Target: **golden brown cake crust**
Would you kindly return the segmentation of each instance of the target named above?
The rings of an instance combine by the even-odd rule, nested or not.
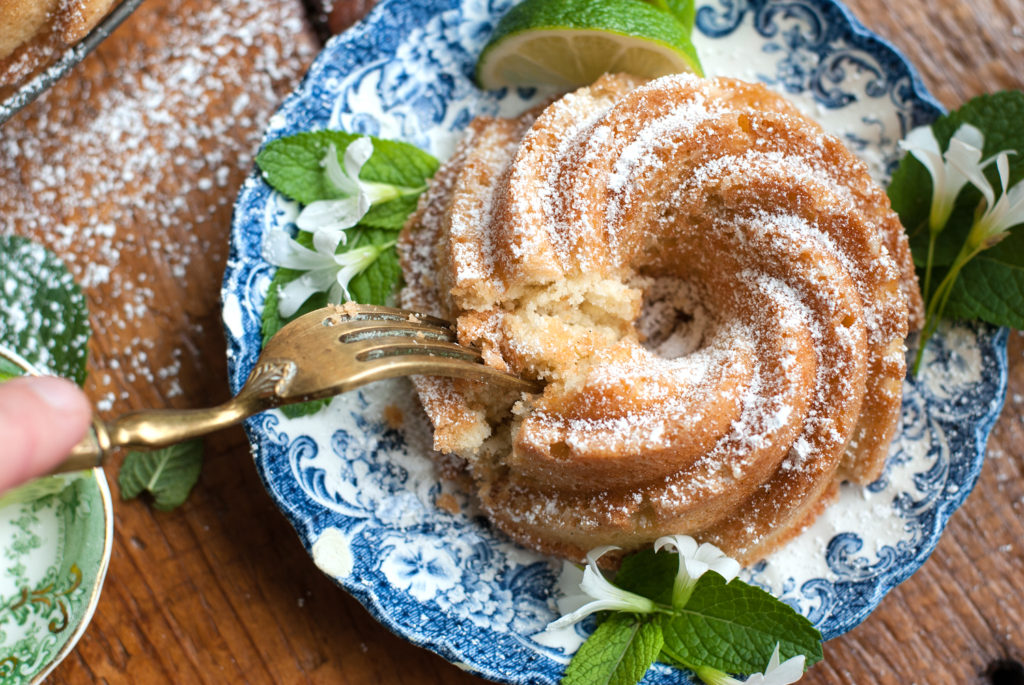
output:
[[[402,234],[399,250],[407,282],[402,304],[456,320],[461,343],[479,346],[490,365],[548,382],[543,394],[518,400],[461,380],[417,379],[417,388],[435,428],[435,448],[463,459],[482,506],[499,527],[530,547],[577,559],[599,544],[636,548],[668,533],[688,533],[710,540],[746,562],[763,556],[816,516],[840,479],[869,482],[879,475],[899,418],[906,334],[921,307],[903,228],[860,161],[783,98],[754,83],[680,75],[649,82],[614,74],[517,119],[476,119],[455,155],[441,170]]]

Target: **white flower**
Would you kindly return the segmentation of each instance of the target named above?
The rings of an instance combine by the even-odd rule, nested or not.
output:
[[[737,680],[714,669],[698,669],[697,674],[709,685],[790,685],[800,680],[804,672],[805,656],[799,655],[786,660],[780,664],[779,646],[777,643],[764,673],[756,673],[751,675],[745,680]]]
[[[986,201],[986,207],[983,214],[973,224],[967,240],[969,249],[986,249],[993,246],[1005,237],[1009,229],[1024,222],[1024,183],[1019,182],[1008,190],[1009,172],[1009,155],[1012,151],[1002,151],[996,155],[996,163],[1002,192],[997,201],[994,190],[980,168],[965,167],[963,171],[970,181],[974,185],[983,193]]]
[[[984,137],[980,130],[969,124],[963,124],[955,132],[945,153],[941,152],[939,145],[930,126],[923,126],[910,131],[900,145],[924,165],[933,179],[933,196],[929,220],[930,231],[935,234],[942,229],[948,220],[959,192],[975,172],[983,177],[981,170],[992,162],[992,158],[981,160]]]
[[[579,586],[582,591],[581,595],[573,595],[560,604],[560,608],[574,606],[574,610],[548,625],[547,630],[558,630],[574,624],[596,612],[610,610],[638,613],[651,613],[654,609],[654,603],[649,599],[616,587],[605,578],[597,566],[598,559],[610,550],[618,548],[611,546],[604,546],[592,550],[587,556],[588,563],[583,572],[583,576]]]
[[[329,303],[338,303],[347,298],[347,288],[350,281],[375,261],[383,250],[389,248],[393,243],[379,246],[369,245],[349,250],[336,255],[337,242],[333,246],[328,243],[315,244],[315,251],[305,247],[282,231],[272,231],[268,235],[263,247],[263,256],[266,261],[277,266],[304,271],[302,275],[281,287],[279,291],[279,314],[285,318],[292,316],[312,294],[327,291]]]
[[[295,222],[299,229],[313,233],[315,245],[319,251],[328,252],[328,245],[336,246],[346,241],[345,231],[354,226],[364,217],[373,204],[397,197],[399,193],[394,186],[360,180],[359,175],[363,167],[373,154],[373,143],[369,137],[359,137],[346,147],[344,155],[344,170],[339,163],[337,149],[333,143],[329,144],[327,152],[321,162],[329,183],[341,197],[337,199],[313,201],[302,210]]]
[[[682,608],[688,600],[697,581],[706,571],[713,571],[724,577],[726,584],[736,577],[741,567],[739,563],[726,555],[717,547],[709,543],[698,544],[692,537],[685,535],[671,535],[658,538],[653,546],[656,552],[665,547],[672,547],[679,556],[679,565],[673,591],[673,607]]]

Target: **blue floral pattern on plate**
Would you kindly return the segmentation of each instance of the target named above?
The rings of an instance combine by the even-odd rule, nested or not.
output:
[[[271,411],[246,422],[256,466],[270,494],[294,526],[316,563],[393,631],[484,677],[506,683],[557,683],[574,644],[541,644],[531,638],[553,618],[562,562],[517,547],[492,528],[463,493],[438,478],[430,455],[430,428],[405,380],[376,384],[334,399],[322,413],[293,420]],[[1006,330],[963,325],[944,327],[927,353],[923,373],[906,385],[901,429],[882,479],[866,488],[843,486],[839,502],[789,546],[744,572],[746,579],[765,587],[808,616],[828,638],[843,634],[864,619],[893,587],[911,575],[932,552],[948,519],[972,488],[980,472],[986,438],[999,412],[1006,385]],[[268,126],[267,140],[305,130],[334,127],[404,140],[447,157],[465,125],[478,114],[516,114],[546,96],[529,88],[482,93],[471,82],[475,58],[497,20],[512,0],[384,0],[363,23],[332,40]],[[912,127],[932,120],[940,111],[905,61],[833,0],[708,0],[699,4],[695,41],[709,73],[761,80],[786,94],[859,153],[881,180],[900,157],[896,142]],[[272,191],[255,172],[244,185],[236,205],[222,299],[232,390],[240,389],[260,350],[260,314],[272,270],[259,255],[265,232],[288,227],[297,208]],[[644,683],[688,683],[688,674],[657,664]]]

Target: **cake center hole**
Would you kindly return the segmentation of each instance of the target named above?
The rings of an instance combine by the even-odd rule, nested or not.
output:
[[[692,353],[704,346],[711,324],[711,318],[696,293],[696,289],[687,281],[674,276],[642,277],[638,276],[631,285],[644,289],[644,301],[642,311],[636,323],[636,328],[645,347],[660,357],[668,359],[681,357]]]

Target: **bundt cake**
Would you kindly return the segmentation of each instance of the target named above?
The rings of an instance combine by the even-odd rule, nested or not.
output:
[[[435,430],[434,443],[449,474],[466,473],[483,510],[504,532],[531,548],[579,560],[593,547],[610,543],[629,551],[666,534],[685,533],[715,544],[746,563],[761,558],[814,518],[843,479],[867,484],[880,474],[899,419],[907,330],[921,320],[921,303],[907,242],[899,220],[860,160],[782,97],[755,83],[680,75],[645,82],[624,74],[610,76],[514,119],[481,117],[473,121],[455,154],[440,170],[401,234],[399,249],[406,281],[400,304],[455,321],[461,342],[482,349],[488,364],[547,383],[542,395],[512,396],[468,381],[423,377],[413,381]]]

